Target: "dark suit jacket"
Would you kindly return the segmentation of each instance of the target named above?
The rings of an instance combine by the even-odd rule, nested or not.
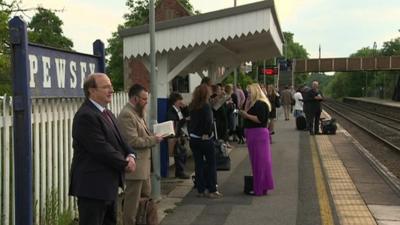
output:
[[[186,117],[190,116],[189,115],[188,108],[186,107],[180,110],[183,116],[183,120],[182,118],[180,121],[178,113],[173,107],[174,106],[170,106],[168,109],[167,114],[167,120],[171,120],[175,122],[174,123],[175,133],[177,137],[181,136],[182,134],[181,128],[185,125],[186,121]]]
[[[316,91],[312,89],[309,90],[304,93],[303,98],[303,103],[304,101],[303,110],[306,113],[314,113],[319,112],[322,110],[321,105],[321,100],[318,100],[314,98],[318,95],[319,95],[323,96],[321,91]]]
[[[71,166],[71,176],[69,194],[73,196],[87,198],[103,200],[115,200],[117,196],[118,188],[123,186],[125,168],[128,162],[125,159],[128,154],[133,154],[133,150],[123,141],[116,127],[113,129],[97,107],[87,99],[81,106],[75,115],[73,122],[72,132],[74,153]],[[112,118],[115,124],[115,118]]]

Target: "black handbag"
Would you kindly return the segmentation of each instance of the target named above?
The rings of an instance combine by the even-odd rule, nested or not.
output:
[[[250,195],[254,195],[253,186],[253,176],[244,176],[244,193]]]

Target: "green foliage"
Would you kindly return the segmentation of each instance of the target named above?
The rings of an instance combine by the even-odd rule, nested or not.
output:
[[[333,76],[330,76],[323,73],[313,73],[308,76],[307,77],[306,82],[303,84],[309,85],[315,80],[319,82],[320,86],[320,88],[324,93],[325,91],[325,90],[328,85],[334,78]]]
[[[309,54],[303,46],[299,43],[294,41],[294,34],[290,32],[283,32],[284,37],[286,42],[284,48],[283,53],[286,58],[289,59],[297,58],[298,59],[304,59],[308,58]]]
[[[285,40],[285,45],[283,51],[284,56],[288,59],[292,60],[293,59],[307,59],[309,56],[309,54],[303,46],[299,43],[294,41],[294,34],[290,32],[283,32]],[[303,73],[296,73],[295,80],[295,86],[300,85],[305,83],[307,78],[307,74]]]
[[[11,3],[7,3],[2,0],[0,0],[0,57],[0,97],[4,94],[10,95],[12,91],[11,88],[10,64],[10,48],[9,39],[8,22],[13,11],[15,7],[16,2],[12,1]]]
[[[399,37],[390,41],[384,42],[382,50],[381,49],[382,55],[388,56],[393,55],[400,55],[400,37]]]
[[[240,72],[238,72],[237,77],[237,84],[241,86],[243,88],[245,88],[250,84],[255,82],[250,75]],[[234,76],[232,72],[223,82],[225,84],[233,84],[234,82]]]
[[[72,41],[64,36],[61,27],[63,23],[55,14],[55,13],[50,10],[42,8],[32,9],[23,9],[18,5],[21,1],[14,0],[7,2],[3,0],[0,0],[0,73],[0,96],[6,93],[10,96],[12,92],[11,79],[10,45],[9,38],[8,23],[14,13],[21,11],[37,10],[37,13],[33,16],[32,20],[28,26],[30,30],[28,34],[31,42],[43,44],[59,48],[71,50],[73,45]]]
[[[72,212],[68,210],[61,213],[60,212],[60,204],[57,191],[53,189],[46,197],[45,209],[44,216],[41,220],[43,225],[75,225],[76,223],[73,218],[73,216]]]
[[[108,41],[108,46],[106,49],[106,55],[109,56],[109,60],[107,62],[107,73],[112,81],[114,87],[116,91],[123,90],[123,83],[124,79],[123,74],[123,46],[122,39],[119,34],[119,31],[126,28],[131,27],[142,25],[148,23],[149,12],[148,10],[149,0],[127,0],[126,5],[128,8],[129,13],[125,14],[123,17],[125,20],[124,24],[118,26],[117,31],[112,33],[112,37]],[[180,0],[180,2],[188,11],[193,12],[193,7],[188,0]]]
[[[12,92],[11,84],[10,67],[10,59],[9,54],[1,54],[0,52],[0,96],[1,96],[5,94],[10,95]]]
[[[54,47],[68,50],[72,50],[73,42],[68,38],[63,35],[62,26],[63,22],[55,13],[48,9],[42,8],[38,8],[36,14],[32,18],[31,22],[29,23],[28,28],[30,29],[29,34],[29,41],[32,42]]]
[[[334,98],[341,98],[346,96],[355,97],[369,96],[383,98],[391,98],[393,92],[395,88],[396,81],[398,76],[398,72],[382,71],[361,71],[359,72],[349,72],[345,73],[341,72],[337,72],[331,82],[327,85],[325,94]],[[366,57],[400,55],[400,38],[396,38],[384,43],[382,49],[376,49],[368,47],[361,48],[355,53],[350,55],[350,57]]]

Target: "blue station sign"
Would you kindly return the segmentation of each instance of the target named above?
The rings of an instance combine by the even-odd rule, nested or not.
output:
[[[28,43],[28,63],[29,85],[31,93],[31,97],[80,97],[84,96],[83,89],[83,84],[86,76],[95,72],[99,72],[99,61],[100,57],[79,53],[61,50],[39,45]]]

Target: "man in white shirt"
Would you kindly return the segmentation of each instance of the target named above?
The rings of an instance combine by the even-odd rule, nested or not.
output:
[[[294,112],[294,117],[296,118],[303,114],[303,99],[302,95],[300,91],[300,88],[298,88],[293,96],[294,101],[295,99]]]

